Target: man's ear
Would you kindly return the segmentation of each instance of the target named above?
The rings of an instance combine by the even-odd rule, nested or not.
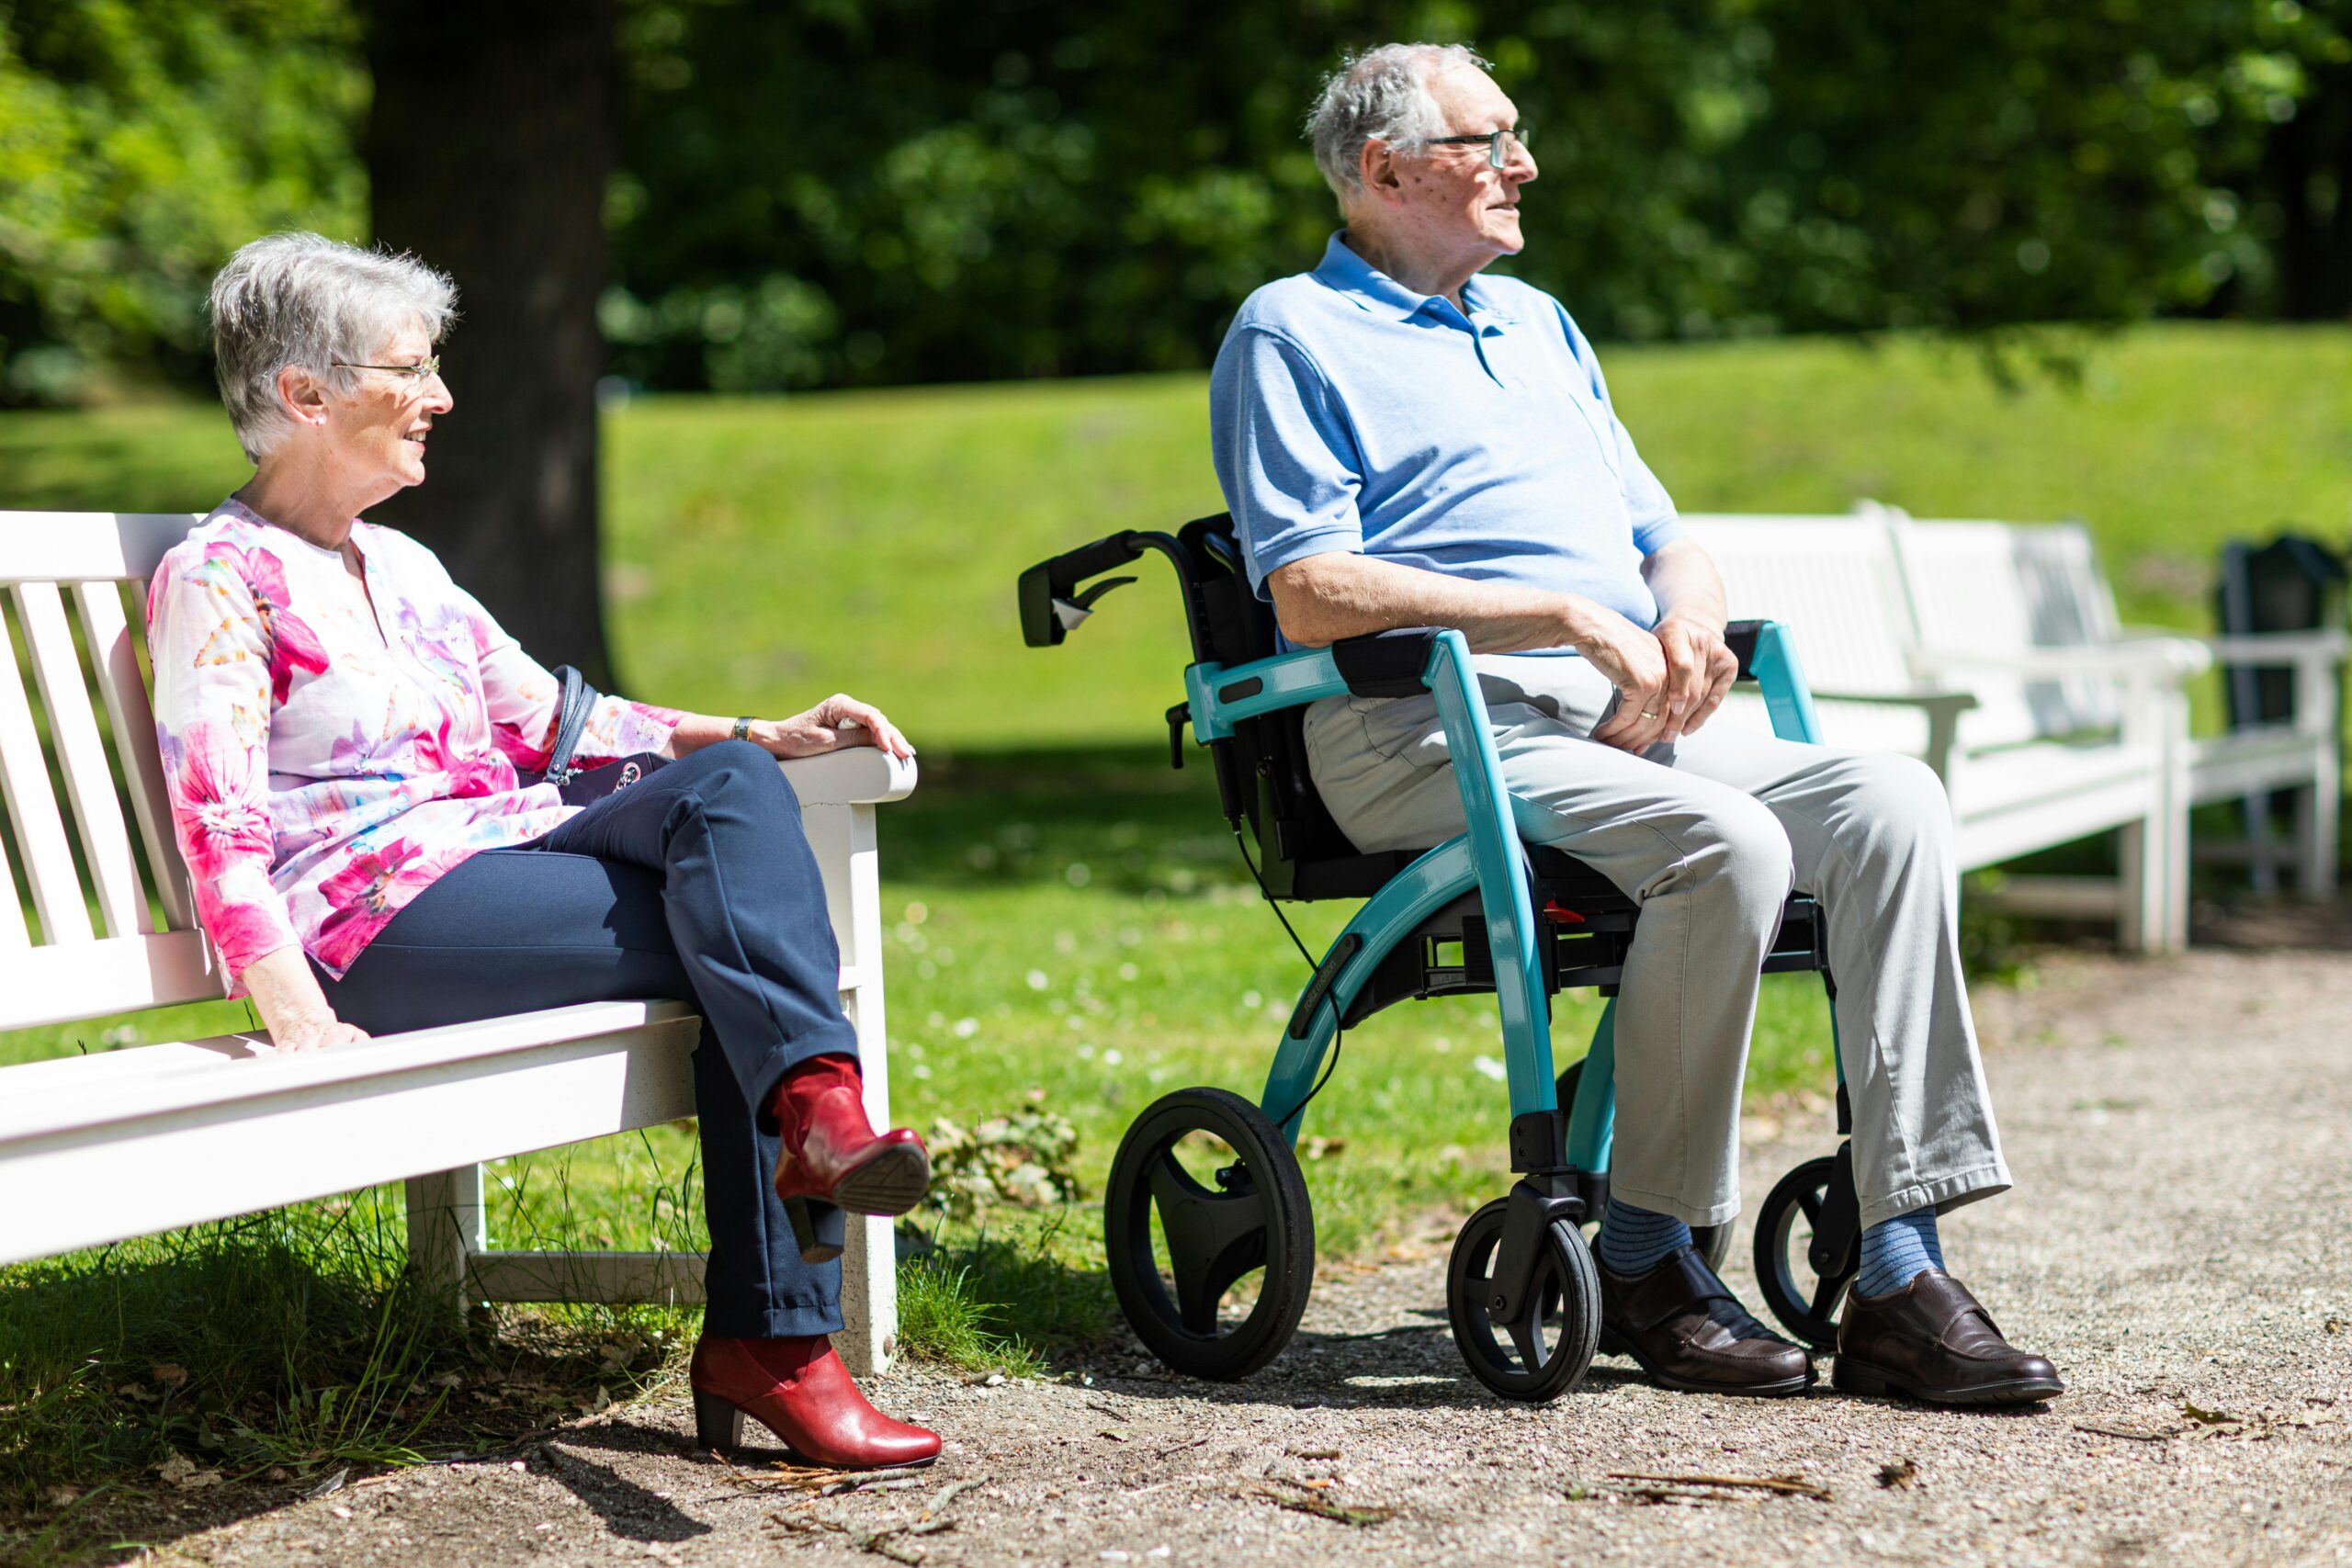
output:
[[[286,366],[277,372],[277,388],[283,412],[298,424],[322,425],[327,422],[327,389],[315,374],[300,367]]]
[[[1361,148],[1359,171],[1363,189],[1381,200],[1393,204],[1402,196],[1402,174],[1396,152],[1389,143],[1378,138],[1368,138]]]

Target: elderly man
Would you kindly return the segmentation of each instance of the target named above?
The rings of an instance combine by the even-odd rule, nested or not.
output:
[[[1792,884],[1826,908],[1863,1223],[1861,1270],[1844,1306],[1834,1380],[1840,1389],[1961,1404],[2025,1404],[2064,1391],[2050,1361],[2014,1349],[1941,1261],[1935,1216],[2007,1188],[1959,964],[1948,809],[1935,775],[1905,757],[1839,752],[1708,726],[1734,676],[1721,581],[1618,420],[1591,347],[1557,300],[1482,268],[1523,248],[1518,206],[1538,170],[1513,105],[1465,48],[1390,44],[1350,60],[1328,82],[1309,125],[1316,155],[1346,220],[1316,269],[1261,288],[1243,306],[1218,355],[1211,393],[1216,466],[1257,584],[1292,642],[1307,646],[1408,625],[1458,627],[1475,649],[1510,791],[1543,808],[1548,841],[1604,873],[1643,906],[1619,1000],[1613,1191],[1599,1237],[1605,1350],[1629,1355],[1666,1387],[1727,1393],[1795,1394],[1814,1382],[1809,1358],[1745,1312],[1692,1247],[1689,1228],[1736,1215],[1737,1113],[1762,960]],[[1362,851],[1422,848],[1462,830],[1461,808],[1432,698],[1329,698],[1306,711],[1306,735],[1317,787]]]

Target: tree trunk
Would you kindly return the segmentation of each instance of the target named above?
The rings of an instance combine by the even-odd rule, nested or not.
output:
[[[375,93],[365,143],[376,239],[449,273],[458,285],[460,321],[442,352],[455,408],[433,434],[428,484],[396,498],[377,514],[424,540],[528,651],[547,664],[572,663],[609,690],[610,671],[600,599],[596,389],[604,356],[595,308],[606,276],[603,199],[617,155],[619,99],[616,0],[368,1],[367,44]]]

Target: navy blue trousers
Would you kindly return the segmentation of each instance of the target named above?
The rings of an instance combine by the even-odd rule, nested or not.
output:
[[[749,741],[708,746],[654,772],[525,847],[479,852],[444,875],[393,918],[338,982],[318,972],[335,1015],[377,1034],[597,1000],[676,998],[695,1006],[706,1024],[694,1059],[710,1251],[706,1332],[730,1337],[824,1335],[840,1329],[840,1264],[805,1265],[773,1184],[777,1129],[766,1108],[786,1070],[818,1055],[856,1055],[854,1032],[838,1006],[838,950],[795,795],[770,755]]]

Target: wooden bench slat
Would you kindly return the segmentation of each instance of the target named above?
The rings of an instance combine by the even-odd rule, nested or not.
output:
[[[700,1021],[687,1015],[554,1042],[503,1042],[503,1049],[391,1048],[363,1075],[343,1071],[366,1045],[307,1057],[238,1063],[230,1078],[277,1078],[276,1092],[209,1098],[178,1082],[172,1096],[139,1104],[135,1116],[91,1118],[83,1124],[0,1145],[0,1264],[401,1179],[423,1169],[449,1168],[680,1120],[695,1114],[691,1057]],[[634,1004],[594,1004],[609,1018]]]
[[[0,513],[0,584],[135,580],[142,583],[151,577],[164,555],[202,521],[202,514],[13,511]]]
[[[0,650],[0,780],[46,943],[70,943],[94,941],[84,893],[54,795],[30,704],[11,648]]]
[[[13,589],[75,824],[97,899],[104,933],[117,937],[139,934],[152,928],[130,838],[115,793],[112,766],[89,697],[62,598],[55,584],[31,582]]]
[[[196,926],[187,873],[176,847],[152,708],[139,666],[137,649],[123,606],[121,585],[110,581],[76,582],[73,589],[90,653],[94,675],[120,754],[150,880],[164,908],[168,928],[179,931]]]

